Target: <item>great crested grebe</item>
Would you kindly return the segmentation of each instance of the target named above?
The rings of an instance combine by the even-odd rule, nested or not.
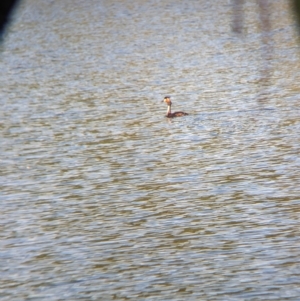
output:
[[[171,111],[171,107],[172,103],[170,97],[171,96],[166,96],[163,101],[164,102],[168,105],[168,107],[166,117],[171,118],[184,116],[189,114],[188,113],[182,112],[180,111],[172,113]]]

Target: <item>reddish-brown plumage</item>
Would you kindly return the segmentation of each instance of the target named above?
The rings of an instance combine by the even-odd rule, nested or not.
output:
[[[184,116],[189,114],[188,113],[182,112],[180,111],[172,113],[171,111],[171,107],[172,103],[169,96],[166,96],[163,101],[168,105],[168,107],[166,117],[171,118]]]
[[[177,117],[181,117],[189,114],[184,112],[179,111],[178,112],[170,113],[167,114],[166,117],[171,118]]]

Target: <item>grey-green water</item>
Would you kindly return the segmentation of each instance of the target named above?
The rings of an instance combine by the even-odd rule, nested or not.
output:
[[[0,192],[0,300],[289,300],[300,300],[300,168],[299,51],[287,0],[271,1],[271,38],[268,49],[269,63],[263,60],[265,52],[260,33],[257,1],[249,1],[245,7],[245,36],[237,37],[231,33],[232,8],[229,1],[208,2],[203,0],[175,1],[166,0],[108,1],[45,1],[25,0],[20,6],[3,45],[1,55]],[[161,101],[166,94],[172,95],[174,109],[190,112],[189,116],[171,120],[164,117],[166,107]],[[267,81],[261,79],[267,70],[270,76]]]

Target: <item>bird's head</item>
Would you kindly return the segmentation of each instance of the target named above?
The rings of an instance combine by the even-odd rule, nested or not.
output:
[[[167,105],[171,105],[172,103],[170,97],[171,96],[168,96],[164,97],[163,103],[164,101]]]

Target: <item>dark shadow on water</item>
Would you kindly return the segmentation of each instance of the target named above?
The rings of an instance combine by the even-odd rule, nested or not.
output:
[[[273,72],[271,64],[273,57],[273,53],[274,53],[272,44],[273,44],[271,31],[271,27],[270,16],[271,10],[270,6],[271,4],[270,0],[257,0],[258,9],[261,34],[260,33],[261,41],[261,45],[260,49],[261,57],[261,63],[260,67],[258,71],[260,74],[260,78],[258,86],[258,95],[257,99],[259,102],[263,102],[267,101],[268,97],[268,89],[271,85],[271,77]],[[244,19],[244,8],[245,0],[232,0],[233,8],[233,12],[232,29],[235,34],[243,35]]]

